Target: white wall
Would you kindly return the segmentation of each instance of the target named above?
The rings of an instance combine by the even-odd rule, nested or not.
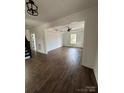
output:
[[[98,7],[96,7],[92,9],[87,12],[87,21],[86,19],[85,24],[84,39],[84,47],[83,54],[82,65],[89,67],[95,70],[94,71],[94,72],[96,76],[96,79],[98,79],[97,71],[98,71],[97,67],[98,63],[97,57],[98,43],[98,13],[97,15],[98,11]]]
[[[25,29],[25,35],[28,41],[30,41],[30,33],[29,29]]]
[[[96,78],[96,79],[98,83],[98,56],[97,54],[95,62],[93,67]]]
[[[83,29],[77,29],[79,30],[69,32],[65,32],[63,35],[63,46],[77,47],[83,48],[83,45],[84,33]],[[71,44],[70,41],[70,35],[73,34],[77,34],[77,40],[76,44]]]
[[[46,54],[51,50],[61,47],[62,47],[62,33],[54,31],[53,29],[49,29],[48,31],[49,24],[47,23],[45,24],[40,24],[42,25],[38,24],[41,26],[35,26],[37,27],[30,28],[30,32],[31,34],[35,34],[36,44],[36,51],[42,53]]]
[[[42,53],[46,54],[47,53],[46,49],[45,38],[45,32],[44,34],[45,29],[47,29],[49,25],[50,24],[42,24],[41,26],[33,27],[30,32],[31,32],[32,35],[32,33],[35,34],[36,42],[36,51]]]
[[[51,29],[52,30],[47,30],[45,31],[46,45],[46,49],[48,53],[50,51],[57,48],[62,47],[62,33],[61,32],[57,32]]]

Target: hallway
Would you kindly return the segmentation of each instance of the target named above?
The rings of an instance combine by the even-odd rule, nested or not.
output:
[[[41,54],[39,53],[33,54],[31,59],[26,60],[25,73],[25,93],[97,93],[97,86],[94,74],[92,69],[91,69],[81,66],[81,61],[82,53],[83,49],[77,48],[72,48],[63,47],[59,48],[49,52],[48,55]]]

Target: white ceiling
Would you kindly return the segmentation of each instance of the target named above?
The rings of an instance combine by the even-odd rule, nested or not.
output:
[[[26,19],[30,19],[44,22],[50,22],[65,16],[69,15],[73,13],[78,12],[87,8],[89,8],[97,4],[98,2],[98,0],[32,0],[35,2],[39,9],[39,15],[37,16],[32,16],[26,13]]]

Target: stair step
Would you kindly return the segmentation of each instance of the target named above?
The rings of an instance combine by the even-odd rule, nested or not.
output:
[[[31,53],[28,52],[26,53],[25,54],[25,55],[29,55]]]
[[[28,56],[26,57],[24,58],[26,59],[30,59],[32,57]]]

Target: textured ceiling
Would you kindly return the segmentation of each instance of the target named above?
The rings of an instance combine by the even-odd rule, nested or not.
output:
[[[65,16],[69,15],[73,13],[78,12],[85,9],[89,8],[97,4],[99,2],[96,0],[32,0],[35,2],[39,9],[39,16],[32,16],[28,14],[26,13],[28,12],[25,12],[26,16],[26,19],[31,19],[37,21],[46,22],[50,22]]]

